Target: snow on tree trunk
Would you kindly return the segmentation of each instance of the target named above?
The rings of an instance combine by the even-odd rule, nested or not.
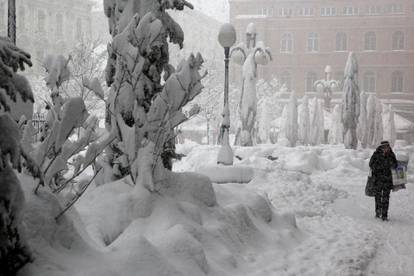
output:
[[[374,124],[374,131],[373,146],[377,146],[380,145],[380,144],[383,139],[384,130],[383,123],[383,118],[382,116],[383,110],[381,101],[377,98],[376,99],[375,117]]]
[[[343,135],[342,114],[341,107],[340,105],[336,105],[333,110],[332,119],[332,123],[330,128],[328,140],[330,144],[342,144],[343,142]]]
[[[358,64],[354,54],[351,52],[348,57],[344,72],[343,98],[342,101],[342,121],[344,128],[344,144],[346,149],[357,149],[358,143],[357,134],[356,132],[358,124],[358,120],[360,113],[360,95],[359,88],[357,83],[358,77]]]
[[[394,112],[391,105],[389,105],[388,108],[388,116],[387,121],[385,125],[384,134],[384,140],[390,141],[389,142],[392,147],[395,145],[396,137],[397,139],[396,131],[395,120],[394,116]]]
[[[361,92],[360,112],[359,121],[357,130],[358,138],[363,148],[366,148],[368,144],[368,133],[367,104],[367,96],[365,92]]]
[[[110,29],[113,39],[108,48],[109,59],[107,65],[107,84],[111,87],[107,109],[107,125],[110,130],[114,129],[118,135],[117,140],[107,149],[109,164],[118,164],[119,169],[114,167],[114,174],[120,177],[130,174],[132,165],[140,158],[139,154],[143,139],[147,139],[154,144],[153,151],[152,170],[156,181],[155,174],[162,171],[161,164],[167,169],[171,169],[172,159],[175,155],[175,134],[174,129],[180,124],[188,119],[182,112],[182,108],[202,91],[201,81],[203,77],[198,73],[203,63],[201,55],[191,55],[187,60],[183,60],[176,70],[169,62],[168,39],[182,48],[184,41],[184,34],[181,28],[165,10],[170,9],[182,10],[186,7],[193,8],[186,0],[129,0],[127,1],[104,1],[105,13],[109,19]],[[133,139],[126,137],[121,129],[130,128],[129,133],[135,133]],[[136,147],[133,154],[127,152],[128,145],[133,140]],[[164,76],[165,84],[161,85],[161,76]],[[200,111],[193,109],[191,116]]]
[[[299,140],[300,144],[305,145],[311,144],[310,143],[310,117],[309,104],[309,100],[307,96],[303,96],[302,102],[299,114]]]
[[[298,139],[298,105],[296,97],[295,92],[292,92],[290,98],[287,109],[287,116],[285,129],[286,137],[288,139],[290,147],[295,147]]]
[[[370,147],[375,146],[374,139],[375,128],[376,108],[376,100],[375,96],[371,94],[368,98],[367,105],[367,143]]]

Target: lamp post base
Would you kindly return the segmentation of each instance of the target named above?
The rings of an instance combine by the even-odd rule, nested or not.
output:
[[[223,136],[221,140],[222,144],[218,154],[217,163],[218,164],[220,164],[228,166],[233,165],[234,154],[229,142],[229,132],[228,128],[225,128],[224,131]]]

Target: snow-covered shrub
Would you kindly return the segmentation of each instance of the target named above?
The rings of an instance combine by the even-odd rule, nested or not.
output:
[[[367,106],[367,133],[368,131],[367,138],[367,144],[370,146],[375,146],[374,142],[373,144],[375,129],[376,107],[376,97],[372,94],[368,97]]]
[[[368,98],[364,90],[361,94],[360,103],[360,113],[358,127],[357,132],[358,138],[363,148],[367,148],[366,147],[368,143],[368,128],[367,107],[367,102]]]
[[[376,146],[380,145],[380,144],[383,139],[384,130],[383,123],[383,110],[381,101],[377,98],[376,99],[375,115],[374,128],[374,133],[373,137],[372,146]]]
[[[325,142],[324,133],[324,113],[322,104],[319,100],[319,99],[315,97],[312,103],[311,123],[310,136],[310,141],[311,145],[319,145]]]
[[[396,127],[395,123],[394,112],[391,105],[389,105],[387,109],[388,117],[385,125],[384,134],[384,140],[390,141],[389,142],[392,147],[394,147],[397,136],[396,133]]]
[[[298,105],[295,93],[293,91],[292,93],[288,104],[287,111],[287,119],[285,123],[286,124],[285,129],[286,133],[286,137],[289,141],[291,147],[297,146],[296,145],[298,138]]]
[[[299,110],[299,140],[300,144],[305,145],[309,145],[310,143],[310,117],[309,104],[309,100],[307,96],[302,97],[302,103]]]
[[[344,73],[343,97],[342,102],[342,121],[344,128],[344,142],[345,148],[350,149],[357,149],[358,143],[357,135],[357,131],[358,119],[360,115],[360,95],[357,78],[358,74],[358,64],[355,56],[353,52],[350,52],[348,58],[345,68]]]
[[[201,55],[190,55],[187,60],[183,60],[176,69],[168,63],[169,59],[167,37],[171,42],[182,46],[184,39],[183,30],[170,16],[165,10],[174,9],[182,10],[186,6],[193,8],[188,2],[180,0],[174,1],[148,1],[146,5],[134,6],[132,0],[127,3],[105,1],[105,10],[110,22],[113,39],[108,48],[109,59],[107,65],[107,83],[110,88],[110,93],[107,102],[107,118],[106,122],[108,130],[116,134],[116,139],[107,150],[107,162],[113,169],[113,174],[118,177],[122,177],[132,173],[132,169],[136,170],[140,150],[147,139],[154,144],[153,157],[151,161],[153,174],[160,172],[165,168],[171,168],[171,162],[175,155],[175,128],[189,118],[182,111],[183,107],[202,91],[201,81],[202,77],[199,72],[203,63]],[[200,110],[196,106],[188,113],[189,117],[196,115]],[[165,84],[160,84],[163,75]]]
[[[341,107],[340,105],[336,105],[333,110],[331,127],[330,127],[328,139],[329,144],[342,144],[343,142],[343,131],[342,118]]]

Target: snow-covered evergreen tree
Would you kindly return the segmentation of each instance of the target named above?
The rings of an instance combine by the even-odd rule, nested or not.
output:
[[[331,126],[329,132],[328,140],[329,144],[342,144],[343,142],[343,133],[342,116],[342,112],[341,107],[339,104],[334,107],[332,115],[332,121]]]
[[[319,108],[320,110],[319,114],[318,112],[319,118],[319,138],[321,142],[319,143],[324,144],[326,143],[325,134],[325,112],[324,101],[318,101],[320,106]]]
[[[388,117],[387,115],[387,120],[385,125],[384,134],[384,140],[390,141],[389,142],[392,147],[395,145],[396,138],[397,138],[395,121],[394,114],[394,112],[391,105],[389,105],[387,109]]]
[[[30,254],[23,236],[22,237],[21,220],[23,215],[24,197],[20,182],[15,173],[14,170],[22,171],[22,167],[21,156],[26,160],[26,167],[35,175],[35,165],[24,149],[21,145],[20,141],[22,137],[20,127],[16,122],[16,118],[12,118],[10,113],[13,108],[16,108],[15,104],[19,97],[21,101],[33,103],[33,95],[29,84],[25,78],[17,73],[19,69],[23,71],[26,65],[31,66],[30,55],[16,47],[8,38],[0,37],[0,275],[15,275],[31,258]],[[36,173],[39,172],[37,167]]]
[[[290,98],[287,108],[287,118],[285,124],[285,129],[286,137],[288,140],[291,147],[295,147],[298,139],[298,106],[297,99],[295,93],[296,92],[292,92]]]
[[[368,131],[367,110],[367,98],[368,100],[366,93],[363,91],[361,94],[359,123],[358,124],[357,135],[358,133],[358,138],[363,148],[366,148],[368,143]]]
[[[355,56],[353,52],[350,52],[348,58],[345,68],[344,73],[343,97],[342,102],[342,121],[344,128],[344,142],[345,148],[350,149],[357,149],[358,143],[357,134],[357,130],[358,120],[360,113],[360,94],[358,84],[358,64]]]
[[[367,107],[367,144],[370,146],[375,146],[374,139],[375,128],[376,108],[376,97],[372,94],[368,96]]]
[[[299,116],[299,140],[300,144],[305,145],[311,144],[310,143],[310,117],[309,104],[309,100],[307,96],[305,95],[302,99],[302,103],[300,107]]]
[[[319,145],[323,143],[324,141],[324,129],[323,120],[324,122],[323,115],[324,117],[322,105],[316,97],[312,100],[312,105],[311,120],[310,141],[311,145]]]
[[[383,110],[381,101],[377,98],[376,99],[375,118],[374,123],[374,127],[373,146],[376,146],[380,145],[380,144],[383,139],[384,130],[383,123]]]

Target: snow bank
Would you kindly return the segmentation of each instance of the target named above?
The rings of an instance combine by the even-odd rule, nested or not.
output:
[[[125,267],[123,275],[135,275],[131,271],[144,271],[142,275],[242,275],[246,265],[247,254],[256,247],[277,249],[278,254],[297,243],[294,237],[301,235],[293,216],[276,214],[265,194],[259,194],[253,189],[235,184],[213,186],[207,177],[193,173],[171,173],[166,181],[156,186],[157,193],[150,193],[141,186],[131,187],[128,179],[99,186],[87,192],[76,205],[90,235],[101,247],[109,250]],[[275,233],[280,233],[279,238],[274,238]],[[145,269],[138,268],[141,264]],[[148,251],[147,255],[141,251]],[[136,263],[129,263],[136,259]]]
[[[254,172],[253,168],[244,166],[205,166],[198,169],[197,172],[208,177],[213,183],[247,183],[252,180],[254,176]]]

